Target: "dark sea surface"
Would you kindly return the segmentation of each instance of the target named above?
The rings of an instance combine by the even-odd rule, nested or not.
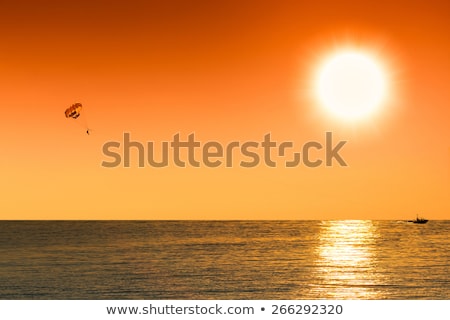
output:
[[[423,225],[399,221],[346,220],[342,221],[0,221],[0,299],[251,299],[450,299],[450,221],[431,221]]]

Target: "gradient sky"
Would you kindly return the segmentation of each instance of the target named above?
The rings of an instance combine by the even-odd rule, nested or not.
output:
[[[0,1],[0,147],[0,219],[412,219],[419,213],[430,219],[450,219],[450,1],[88,1]],[[143,142],[169,140],[178,132],[185,138],[194,131],[199,141],[216,140],[224,144],[233,141],[261,140],[267,132],[277,141],[293,141],[297,147],[310,140],[324,141],[325,131],[332,131],[335,139],[348,141],[341,153],[349,165],[313,168],[269,168],[263,165],[256,168],[136,168],[102,168],[102,145],[109,140],[121,141],[123,132],[129,132],[134,140]],[[322,58],[343,47],[353,47],[373,53],[386,69],[390,80],[389,99],[375,116],[361,122],[343,123],[324,113],[313,97],[314,76]],[[75,102],[83,103],[85,113],[77,120],[64,118],[64,110]],[[88,136],[82,126],[87,122],[93,132]]]

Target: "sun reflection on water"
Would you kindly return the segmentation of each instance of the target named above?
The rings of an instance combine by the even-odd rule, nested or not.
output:
[[[330,299],[378,299],[377,286],[380,282],[376,275],[376,265],[377,261],[376,257],[375,244],[377,233],[376,228],[371,221],[353,220],[346,221],[323,221],[319,235],[319,245],[317,249],[317,260],[316,262],[318,267],[316,276],[317,282],[313,290],[321,296]]]

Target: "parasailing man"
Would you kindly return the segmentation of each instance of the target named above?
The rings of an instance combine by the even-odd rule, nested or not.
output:
[[[76,103],[74,104],[65,110],[65,114],[66,118],[68,118],[77,119],[81,114],[81,112],[83,108],[81,103]],[[87,135],[90,135],[90,130],[86,125],[86,131]]]

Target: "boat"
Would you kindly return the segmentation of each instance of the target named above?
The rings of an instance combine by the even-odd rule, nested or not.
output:
[[[420,216],[420,219],[418,215],[415,220],[408,220],[408,222],[411,222],[417,224],[424,224],[428,222],[430,220],[425,219],[421,217]]]

